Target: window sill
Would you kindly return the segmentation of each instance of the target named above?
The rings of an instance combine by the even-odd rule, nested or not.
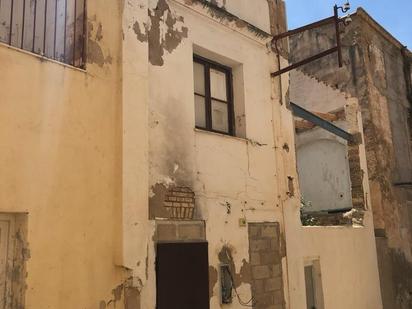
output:
[[[0,47],[4,47],[18,52],[21,53],[32,56],[36,58],[42,62],[45,61],[57,64],[64,67],[77,71],[84,73],[87,73],[86,69],[79,68],[50,58],[28,51],[25,50],[17,47],[12,46],[2,42],[0,42]]]
[[[364,214],[365,210],[356,209],[355,207],[350,210],[342,213],[342,209],[330,212],[318,211],[320,212],[305,212],[301,211],[300,216],[302,226],[307,227],[344,227],[363,226]]]
[[[204,134],[208,134],[218,136],[225,138],[227,138],[232,140],[236,140],[246,143],[250,142],[248,140],[248,139],[227,134],[221,133],[216,132],[203,129],[198,128],[194,128],[194,131],[198,133]]]

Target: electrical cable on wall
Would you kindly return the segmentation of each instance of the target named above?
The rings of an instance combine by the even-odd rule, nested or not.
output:
[[[246,302],[242,300],[235,286],[235,283],[231,272],[229,268],[230,267],[224,267],[221,269],[224,269],[227,273],[229,276],[231,282],[231,286],[235,293],[236,297],[238,300],[239,304],[245,307],[252,307],[256,306],[258,302],[255,300],[253,296],[252,297],[249,301]]]

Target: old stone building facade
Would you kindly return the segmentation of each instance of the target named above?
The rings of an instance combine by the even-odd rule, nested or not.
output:
[[[281,309],[320,308],[347,309],[382,308],[377,253],[374,237],[374,224],[385,217],[372,213],[376,187],[370,180],[376,173],[367,163],[368,139],[362,107],[356,96],[342,98],[334,110],[324,110],[356,138],[348,142],[303,128],[300,135],[295,135],[295,126],[301,125],[291,113],[289,76],[271,77],[271,73],[288,64],[286,41],[276,47],[272,44],[273,35],[286,30],[285,2],[277,0],[186,0],[148,0],[126,1],[97,0],[19,1],[1,0],[0,5],[0,127],[0,232],[0,253],[2,300],[6,308],[59,308],[140,309],[231,308]],[[326,161],[340,164],[339,190],[324,186],[326,193],[338,193],[328,201],[312,198],[314,212],[302,212],[301,191],[305,193],[313,189],[298,176],[298,169],[319,162],[317,147],[310,148],[311,141],[320,136],[322,140],[334,140],[335,156],[324,156]],[[299,156],[299,148],[308,150],[308,156]]]
[[[381,289],[384,309],[406,309],[412,307],[412,250],[412,203],[411,183],[412,179],[411,106],[411,53],[361,8],[352,17],[353,21],[342,33],[344,66],[338,70],[336,57],[329,56],[302,67],[291,74],[291,101],[304,102],[306,108],[318,112],[333,112],[338,110],[340,106],[346,108],[354,103],[359,110],[366,150],[368,177],[370,192],[369,197],[374,217],[374,226],[378,257]],[[290,42],[291,62],[326,49],[334,44],[334,29],[330,27],[322,27],[293,37]]]

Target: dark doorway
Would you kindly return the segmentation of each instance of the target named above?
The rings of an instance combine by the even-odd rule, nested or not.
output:
[[[161,243],[157,244],[156,272],[157,292],[156,303],[157,301],[157,309],[209,309],[209,291],[208,268],[208,244],[206,243]]]

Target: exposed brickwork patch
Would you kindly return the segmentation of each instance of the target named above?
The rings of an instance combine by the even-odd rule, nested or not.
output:
[[[164,205],[170,214],[170,218],[175,219],[192,219],[194,214],[195,195],[193,191],[189,188],[185,187],[172,187],[168,192],[164,201]]]
[[[363,172],[360,165],[359,146],[348,146],[348,155],[350,171],[350,175],[352,187],[352,195],[353,207],[359,209],[364,209],[365,207],[364,199],[363,180]]]
[[[168,187],[159,183],[152,187],[152,195],[149,200],[149,219],[155,219],[191,220],[194,216],[195,198],[195,194],[190,188],[177,186],[173,187]]]

